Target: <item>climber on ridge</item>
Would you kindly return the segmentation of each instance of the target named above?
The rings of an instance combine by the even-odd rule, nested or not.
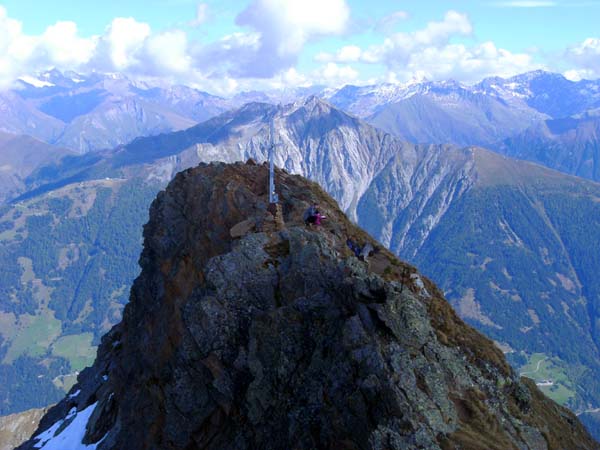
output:
[[[303,219],[305,223],[307,226],[311,224],[316,224],[318,216],[319,215],[320,215],[318,208],[318,203],[314,202],[304,213],[303,215]]]

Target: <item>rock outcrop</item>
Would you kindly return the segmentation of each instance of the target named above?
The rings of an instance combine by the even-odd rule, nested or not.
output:
[[[46,414],[49,408],[41,408],[39,409],[33,409],[10,415],[0,417],[0,450],[12,450],[16,447],[29,439],[32,434],[38,427],[40,419]]]
[[[493,343],[460,320],[436,287],[412,267],[400,261],[345,217],[335,202],[314,183],[282,171],[276,172],[280,207],[277,211],[267,205],[268,169],[262,164],[204,164],[180,173],[152,204],[141,259],[142,272],[135,282],[122,321],[103,338],[94,366],[82,372],[71,393],[44,417],[36,434],[20,448],[60,448],[59,442],[78,442],[80,449],[280,449],[284,448],[387,449],[435,448],[496,449],[599,449],[572,413],[544,397],[533,383],[517,377]],[[323,227],[309,229],[301,220],[305,208],[316,200],[327,217]],[[378,251],[364,262],[355,257],[345,242],[349,238],[361,245],[369,243]]]

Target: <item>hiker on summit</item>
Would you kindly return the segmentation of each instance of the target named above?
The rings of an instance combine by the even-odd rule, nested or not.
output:
[[[310,224],[317,226],[321,225],[321,221],[327,217],[321,214],[318,208],[318,203],[314,202],[303,214],[303,220],[307,226],[312,225]]]
[[[318,205],[315,201],[312,205],[307,208],[303,215],[303,219],[305,223],[308,227],[311,223],[315,223],[317,213],[319,213],[318,206]]]

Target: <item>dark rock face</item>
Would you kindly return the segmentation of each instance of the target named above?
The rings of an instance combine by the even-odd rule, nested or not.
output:
[[[132,288],[122,322],[104,337],[95,365],[81,374],[73,392],[43,418],[38,434],[64,419],[57,435],[72,421],[90,405],[95,405],[87,424],[83,442],[103,449],[249,449],[316,448],[357,449],[466,448],[497,449],[598,448],[572,413],[545,398],[533,384],[517,379],[494,344],[461,321],[431,283],[383,248],[366,262],[355,258],[345,244],[347,238],[377,246],[375,241],[347,220],[333,201],[315,183],[278,171],[279,209],[267,208],[267,168],[252,164],[211,164],[181,172],[152,205],[141,261],[142,272]],[[328,218],[322,228],[307,228],[301,219],[306,206],[317,200]],[[20,448],[29,449],[37,442],[34,438]]]

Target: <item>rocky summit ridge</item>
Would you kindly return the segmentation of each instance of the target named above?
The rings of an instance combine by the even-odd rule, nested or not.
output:
[[[335,202],[318,185],[284,171],[276,171],[279,206],[268,205],[268,167],[250,162],[243,164],[206,163],[179,173],[151,205],[149,222],[144,229],[144,249],[140,258],[142,272],[135,282],[121,322],[103,337],[94,366],[83,371],[70,393],[43,418],[36,434],[19,449],[281,449],[285,448],[386,449],[574,449],[599,448],[572,413],[543,396],[532,382],[517,377],[493,343],[461,321],[432,282],[382,248],[365,262],[357,259],[345,243],[347,239],[379,247],[378,243],[347,219]],[[302,213],[315,200],[327,216],[323,227],[311,229],[303,224]]]

